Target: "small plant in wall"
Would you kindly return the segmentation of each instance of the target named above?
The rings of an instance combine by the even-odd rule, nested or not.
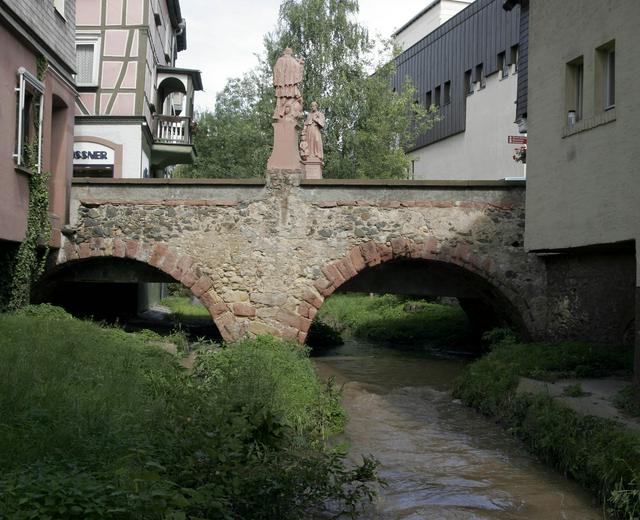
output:
[[[29,202],[26,235],[18,249],[11,266],[11,281],[7,306],[9,310],[14,310],[29,304],[31,285],[43,272],[48,252],[48,245],[51,235],[51,227],[49,217],[49,181],[50,173],[38,170],[42,152],[40,143],[37,137],[25,146],[25,165],[31,172],[29,179]],[[39,80],[43,79],[47,69],[47,63],[45,57],[40,57],[37,66]],[[34,115],[33,122],[36,137],[39,133],[40,119]],[[45,245],[44,251],[38,252],[39,245]]]
[[[525,144],[520,147],[516,148],[513,156],[513,160],[517,162],[521,162],[526,165],[527,149],[527,145]]]

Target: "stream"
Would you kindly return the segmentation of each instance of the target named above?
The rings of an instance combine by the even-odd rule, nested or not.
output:
[[[313,360],[322,377],[334,376],[343,389],[343,403],[349,415],[349,422],[344,433],[339,439],[350,446],[350,457],[357,461],[361,454],[371,454],[380,461],[379,474],[389,484],[380,491],[377,501],[363,512],[362,520],[475,519],[581,520],[602,519],[602,510],[593,507],[591,497],[576,485],[537,461],[525,451],[524,447],[498,426],[452,398],[450,393],[453,379],[460,374],[467,360],[458,358],[375,346],[359,340],[347,340],[345,345],[327,351]]]

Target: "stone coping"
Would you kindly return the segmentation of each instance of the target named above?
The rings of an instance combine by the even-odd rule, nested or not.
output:
[[[299,182],[302,188],[344,187],[361,188],[482,188],[502,189],[523,188],[527,183],[523,180],[411,180],[389,179],[304,179]],[[141,179],[108,178],[104,179],[96,178],[75,178],[71,181],[74,186],[93,185],[127,185],[142,186],[146,185],[163,186],[263,186],[267,183],[265,179],[259,178],[237,179]]]

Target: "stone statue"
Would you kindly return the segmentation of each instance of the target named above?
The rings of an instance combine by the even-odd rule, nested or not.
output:
[[[304,60],[295,58],[291,48],[286,48],[276,62],[273,71],[273,81],[276,97],[276,104],[273,114],[274,142],[272,153],[267,164],[267,170],[290,170],[301,171],[302,167],[297,136],[298,122],[303,113],[303,103],[299,85],[303,78],[304,66]]]
[[[323,146],[321,132],[325,125],[325,117],[323,113],[318,110],[318,105],[315,101],[311,103],[311,109],[305,122],[302,134],[300,146],[301,155],[304,161],[317,160],[323,165]]]
[[[304,69],[304,60],[295,58],[291,48],[286,48],[283,53],[275,63],[273,73],[273,82],[276,94],[276,105],[273,116],[274,119],[281,119],[285,117],[287,113],[287,107],[290,107],[289,114],[294,118],[302,113],[302,97],[298,86],[302,82]]]

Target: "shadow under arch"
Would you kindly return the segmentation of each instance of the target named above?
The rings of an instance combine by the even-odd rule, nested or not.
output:
[[[208,311],[222,338],[226,341],[234,341],[238,339],[234,324],[234,316],[230,308],[216,294],[213,281],[192,256],[179,253],[163,243],[150,243],[134,240],[109,239],[95,238],[79,244],[68,241],[60,251],[54,265],[49,268],[35,290],[44,296],[48,287],[55,287],[56,282],[72,281],[80,279],[102,281],[159,281],[178,283],[189,289]]]
[[[497,266],[491,257],[477,256],[470,247],[462,245],[453,248],[433,238],[418,242],[402,238],[391,240],[391,245],[369,241],[354,247],[341,259],[330,262],[321,268],[322,275],[315,280],[313,289],[305,292],[298,310],[305,326],[310,324],[324,300],[336,292],[369,292],[405,294],[415,296],[426,295],[453,296],[458,298],[462,307],[470,318],[481,315],[483,322],[499,318],[515,327],[521,336],[526,339],[531,337],[533,317],[528,304],[519,294],[518,288],[510,285],[508,276]],[[301,330],[299,341],[305,341],[307,331]]]

